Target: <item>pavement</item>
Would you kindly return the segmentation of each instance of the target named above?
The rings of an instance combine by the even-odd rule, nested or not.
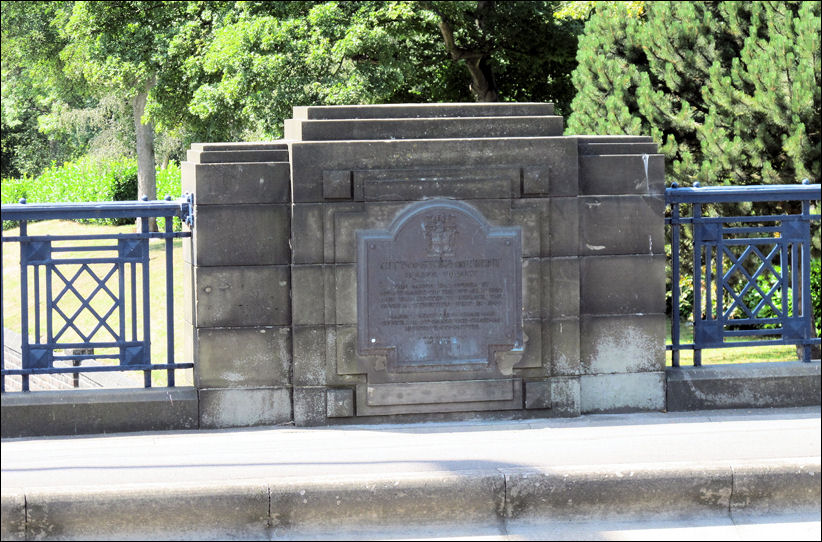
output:
[[[820,540],[820,407],[586,415],[577,418],[338,426],[318,428],[277,427],[14,439],[2,439],[2,539],[231,539],[622,540]]]

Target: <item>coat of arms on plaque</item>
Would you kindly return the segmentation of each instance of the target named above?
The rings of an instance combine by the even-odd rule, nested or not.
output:
[[[423,229],[427,242],[427,251],[429,257],[450,257],[454,255],[454,241],[457,233],[458,233],[454,215],[441,214],[427,216],[422,224]]]

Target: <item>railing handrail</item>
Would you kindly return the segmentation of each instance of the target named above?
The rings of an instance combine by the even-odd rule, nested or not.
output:
[[[184,219],[190,214],[191,204],[190,197],[185,196],[175,200],[94,202],[86,202],[78,203],[72,202],[3,204],[0,208],[0,214],[3,220],[17,221],[22,220],[47,220],[56,218],[65,219],[100,218],[172,217],[177,216]]]
[[[782,184],[780,185],[771,185],[684,187],[673,186],[665,190],[666,203],[723,203],[773,201],[805,201],[820,200],[821,184],[800,184],[794,185]]]

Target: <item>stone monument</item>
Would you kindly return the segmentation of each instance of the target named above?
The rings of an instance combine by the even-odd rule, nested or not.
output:
[[[636,136],[562,136],[563,120],[544,102],[297,107],[285,125],[285,140],[265,143],[214,143],[193,145],[183,169],[183,192],[194,193],[194,236],[187,246],[187,325],[195,368],[202,428],[294,422],[299,425],[431,420],[452,417],[574,416],[583,413],[664,409],[665,266],[664,245],[664,162],[651,138]]]

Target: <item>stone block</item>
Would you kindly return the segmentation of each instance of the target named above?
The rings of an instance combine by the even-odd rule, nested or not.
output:
[[[378,169],[395,169],[402,170],[430,167],[440,167],[458,164],[462,167],[497,167],[501,164],[522,165],[537,165],[550,167],[552,181],[549,188],[552,196],[575,196],[577,192],[578,157],[576,139],[568,137],[510,138],[448,139],[346,141],[342,150],[342,144],[333,141],[305,143],[297,141],[291,143],[292,174],[295,180],[293,187],[293,202],[298,203],[324,202],[323,193],[322,170],[339,170],[364,171]]]
[[[26,500],[23,490],[17,490],[10,488],[3,488],[2,496],[0,496],[0,512],[2,512],[2,521],[0,521],[0,536],[2,540],[19,541],[26,540]]]
[[[548,195],[550,193],[551,175],[551,171],[550,166],[527,166],[522,168],[522,172],[521,177],[522,181],[521,192],[523,197],[539,197]]]
[[[587,374],[614,373],[629,373],[665,370],[665,329],[666,321],[664,313],[651,315],[629,316],[583,317],[581,321],[581,359],[583,372]]]
[[[580,195],[625,195],[634,194],[643,195],[650,194],[664,196],[664,156],[660,154],[649,154],[644,155],[640,154],[621,155],[615,154],[579,156]]]
[[[333,539],[341,526],[360,528],[364,525],[378,526],[383,525],[414,524],[437,525],[452,524],[457,516],[460,522],[497,522],[501,516],[505,492],[503,477],[495,472],[437,472],[372,474],[368,476],[316,477],[311,480],[281,480],[271,491],[272,528],[278,536],[288,539],[311,528],[329,530]]]
[[[334,270],[335,276],[335,306],[336,310],[335,319],[336,324],[357,324],[357,278],[355,265],[337,265]]]
[[[0,425],[3,438],[38,436],[190,429],[198,428],[196,389],[187,387],[172,388],[124,389],[75,389],[60,391],[43,391],[32,393],[2,394],[2,419]]]
[[[213,537],[219,539],[257,539],[266,537],[269,516],[267,483],[260,481],[238,481],[212,483],[139,484],[130,486],[33,489],[27,493],[28,533],[32,539],[95,540],[201,540]]]
[[[552,319],[557,319],[578,317],[580,313],[580,260],[576,258],[553,258],[548,260],[543,260],[543,314]]]
[[[665,391],[664,372],[652,372],[616,374],[580,375],[581,413],[623,412],[659,410],[665,409]]]
[[[325,386],[303,387],[305,386],[295,386],[293,390],[294,416],[294,422],[296,426],[313,426],[325,424],[328,408],[326,403],[327,395]]]
[[[354,171],[354,198],[370,202],[383,201],[414,201],[434,197],[450,197],[462,200],[508,198],[520,191],[521,168],[516,166],[469,166],[441,165],[416,167],[408,169],[371,169]]]
[[[197,388],[238,388],[284,386],[290,385],[289,372],[291,364],[291,330],[287,327],[254,327],[252,328],[201,328],[196,330],[197,336],[194,359],[197,369],[196,374]]]
[[[292,206],[292,225],[291,229],[292,239],[292,260],[294,264],[314,264],[323,263],[324,229],[323,206],[319,204],[300,204]]]
[[[575,417],[580,415],[581,411],[580,377],[564,376],[562,377],[553,377],[550,381],[550,393],[551,407],[555,415],[565,417]]]
[[[643,465],[606,465],[598,467],[581,466],[505,469],[506,489],[506,517],[512,519],[544,518],[589,521],[593,518],[600,520],[632,518],[639,519],[658,519],[662,517],[699,517],[705,514],[727,514],[731,494],[732,474],[727,465],[689,465],[647,464]]]
[[[293,382],[295,386],[322,385],[326,383],[326,332],[324,326],[294,326],[293,333],[294,356],[293,361]]]
[[[552,385],[551,381],[544,380],[538,381],[525,381],[524,385],[525,387],[525,409],[542,409],[551,408],[552,404],[551,391]]]
[[[238,205],[195,206],[195,225],[193,240],[193,264],[200,266],[251,265],[284,265],[290,263],[290,210],[288,205]]]
[[[664,196],[655,197],[633,196],[606,196],[602,197],[583,197],[579,199],[579,255],[663,254],[665,242],[664,231]]]
[[[543,244],[542,251],[543,256],[562,257],[575,257],[579,255],[578,246],[578,241],[580,234],[580,223],[577,197],[556,197],[551,199],[549,203],[550,209],[549,220],[547,226],[547,230],[543,231]]]
[[[525,200],[526,205],[517,205],[524,200],[512,200],[511,219],[512,225],[521,226],[522,244],[522,258],[536,258],[545,254],[541,251],[543,231],[543,222],[547,222],[548,210],[548,200],[536,200],[533,204],[531,200]]]
[[[554,107],[552,103],[504,102],[468,102],[466,103],[425,103],[403,104],[336,105],[330,106],[294,106],[292,118],[296,119],[319,120],[342,119],[430,118],[451,117],[486,117],[554,115]]]
[[[336,354],[336,371],[338,375],[351,375],[362,374],[366,371],[359,364],[357,360],[356,348],[357,326],[355,325],[344,325],[334,326],[333,331],[335,340],[334,342]]]
[[[201,150],[194,148],[187,151],[187,161],[199,164],[226,163],[254,163],[277,162],[287,163],[289,159],[289,151],[281,144],[269,149],[247,149],[239,148],[227,150]]]
[[[194,271],[194,279],[196,287],[196,326],[201,327],[244,327],[274,325],[289,325],[291,321],[290,282],[289,266],[233,266],[231,267],[196,267]]]
[[[204,389],[198,390],[200,409],[200,427],[210,429],[236,427],[244,427],[281,424],[291,421],[291,403],[289,389],[282,387],[272,387],[268,388],[260,388]]]
[[[815,458],[795,458],[774,460],[744,461],[736,461],[732,463],[733,473],[733,489],[730,505],[731,512],[747,511],[762,514],[774,514],[797,513],[812,511],[818,514],[820,509],[820,477],[821,473],[819,456]]]
[[[327,411],[326,413],[328,418],[348,417],[352,417],[355,413],[354,390],[350,388],[344,389],[328,389],[326,399]]]
[[[351,170],[324,170],[322,174],[323,180],[323,198],[329,200],[349,200],[353,198],[353,176]]]
[[[291,272],[292,321],[294,325],[319,325],[325,323],[325,305],[324,301],[325,291],[325,268],[321,265],[292,265]]]
[[[551,370],[553,375],[562,376],[579,375],[581,371],[580,350],[580,320],[575,318],[545,321],[543,334],[544,340],[543,348],[550,348],[551,362]]]
[[[200,164],[184,161],[181,165],[182,181],[182,192],[195,194],[195,205],[230,204],[242,204],[246,203],[265,204],[288,203],[290,199],[290,167],[288,162],[260,163]]]
[[[665,312],[665,256],[636,256],[586,257],[581,259],[580,268],[580,309],[582,314],[595,315],[638,314],[661,314]]]
[[[517,371],[517,374],[521,374],[523,369],[541,369],[543,374],[550,374],[550,359],[544,359],[543,349],[542,322],[538,319],[530,319],[528,320],[523,320],[522,329],[523,327],[524,352],[521,359],[514,367]]]
[[[681,411],[732,408],[768,408],[820,405],[820,361],[807,363],[796,361],[690,367],[667,368],[667,410],[672,411]]]
[[[285,119],[284,124],[285,139],[297,141],[332,141],[410,139],[490,138],[562,136],[563,118],[558,116],[544,116],[522,117],[501,116],[480,118],[460,117],[418,118],[311,120],[304,119]]]
[[[522,259],[522,318],[527,319],[539,318],[542,314],[543,310],[543,302],[541,293],[543,289],[542,262],[536,258]]]

